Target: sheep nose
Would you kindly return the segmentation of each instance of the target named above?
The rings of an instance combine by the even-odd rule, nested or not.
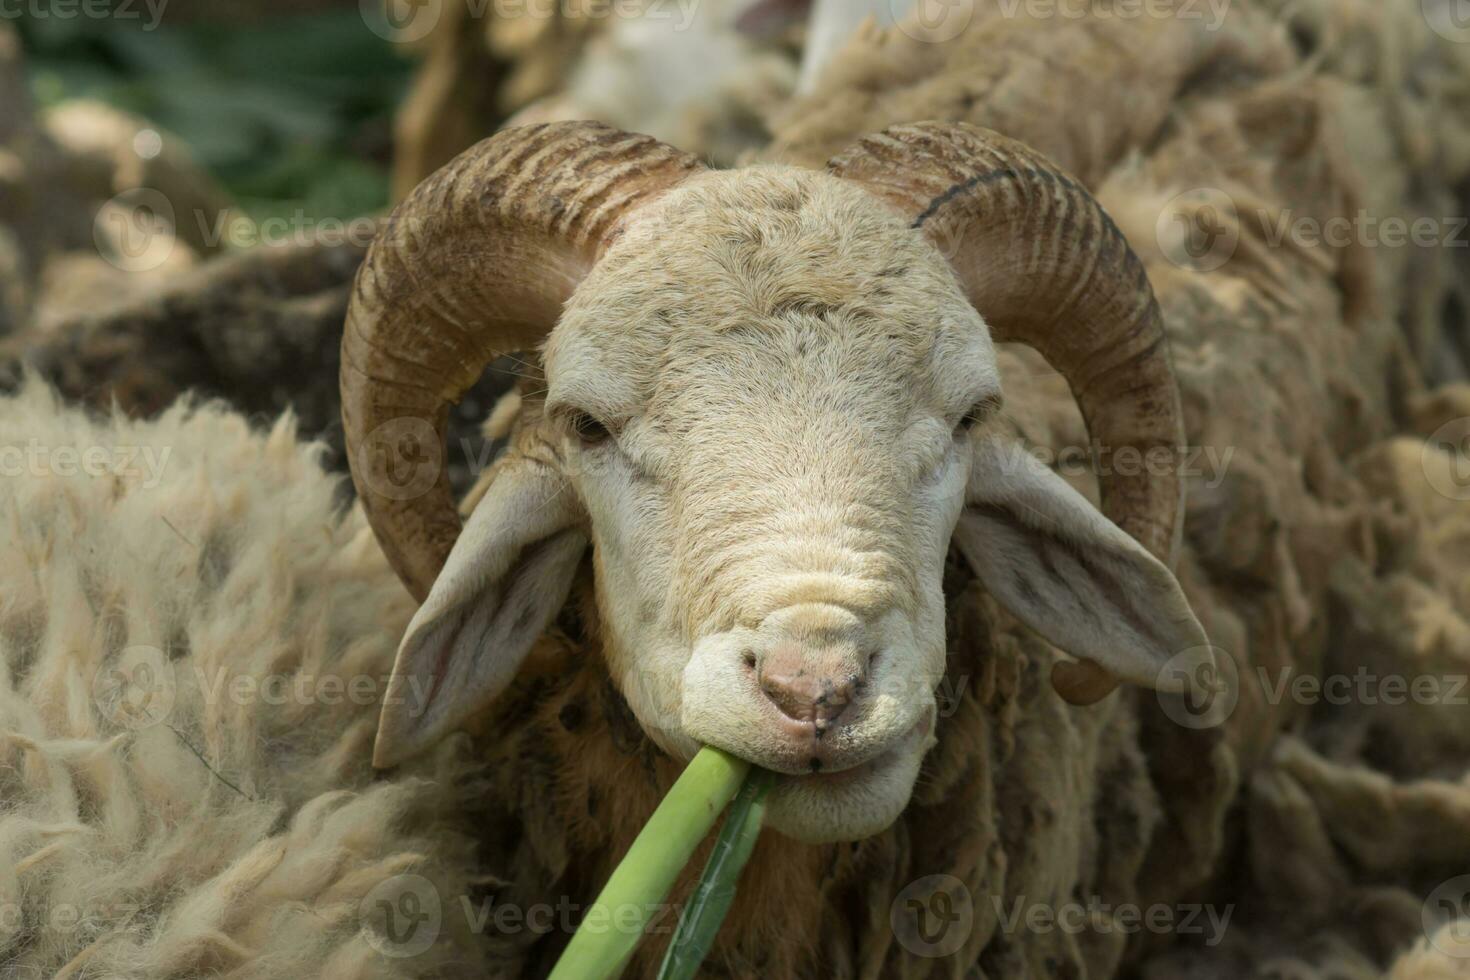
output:
[[[851,702],[856,690],[856,678],[817,676],[799,669],[796,673],[768,671],[763,672],[760,681],[762,691],[787,718],[800,723],[813,725],[820,734],[841,716]]]
[[[763,694],[785,717],[810,733],[819,735],[836,722],[852,702],[861,687],[863,672],[852,650],[812,649],[797,643],[786,642],[773,645],[760,660],[758,679]]]
[[[854,699],[860,697],[872,660],[875,639],[869,627],[851,610],[834,604],[810,602],[780,608],[765,617],[756,646],[746,651],[746,660],[767,702],[775,709],[772,720],[795,742],[820,739],[830,727],[840,723]]]

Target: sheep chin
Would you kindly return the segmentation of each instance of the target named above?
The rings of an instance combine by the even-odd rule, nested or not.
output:
[[[856,841],[881,833],[893,824],[907,806],[925,754],[935,743],[929,714],[896,745],[879,757],[854,768],[834,773],[779,777],[768,799],[766,826],[776,832],[804,843],[819,844]]]

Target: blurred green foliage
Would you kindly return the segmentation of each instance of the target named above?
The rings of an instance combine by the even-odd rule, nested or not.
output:
[[[276,17],[244,25],[175,22],[166,12],[154,30],[143,29],[145,21],[24,16],[18,22],[38,103],[45,107],[67,98],[95,98],[141,116],[183,139],[201,163],[218,178],[256,220],[301,214],[310,220],[332,217],[346,220],[387,206],[392,112],[406,87],[413,66],[366,26],[354,3],[348,9]]]

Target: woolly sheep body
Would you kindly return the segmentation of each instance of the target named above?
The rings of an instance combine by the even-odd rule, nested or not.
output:
[[[450,893],[463,890],[463,842],[429,825],[456,807],[454,778],[465,770],[450,747],[415,773],[375,782],[368,764],[382,681],[411,608],[358,515],[340,513],[340,480],[321,471],[319,449],[299,442],[290,417],[261,433],[219,406],[178,404],[154,422],[94,421],[60,406],[42,384],[31,383],[0,410],[0,446],[4,446],[4,598],[0,616],[0,970],[6,977],[202,975],[216,971],[237,977],[424,976],[476,959],[471,945],[410,960],[382,959],[360,934],[358,904],[378,883],[410,870]],[[134,716],[94,693],[138,656],[155,669],[157,700]],[[319,687],[328,678],[359,679],[365,694]]]
[[[1005,123],[1085,176],[1143,257],[1165,308],[1195,446],[1235,450],[1228,463],[1194,478],[1179,574],[1213,641],[1239,659],[1242,699],[1222,732],[1178,728],[1148,695],[1122,695],[1085,710],[1065,707],[1044,683],[1057,652],[1015,623],[956,566],[948,581],[950,665],[941,689],[957,693],[908,809],[892,829],[857,845],[800,846],[769,837],[759,849],[709,968],[711,975],[920,977],[964,974],[1112,976],[1126,962],[1155,975],[1232,975],[1286,961],[1303,975],[1371,975],[1418,934],[1425,868],[1470,867],[1469,796],[1462,777],[1470,730],[1463,707],[1358,705],[1329,719],[1271,693],[1260,673],[1464,672],[1470,660],[1465,506],[1432,491],[1424,467],[1450,466],[1419,440],[1465,410],[1463,389],[1424,390],[1425,353],[1405,353],[1396,314],[1443,303],[1447,281],[1425,298],[1405,283],[1413,258],[1390,249],[1271,248],[1258,221],[1239,221],[1236,256],[1212,275],[1174,265],[1156,237],[1161,209],[1199,206],[1178,194],[1205,185],[1228,190],[1246,218],[1287,209],[1321,222],[1367,202],[1378,214],[1434,214],[1443,197],[1413,190],[1465,177],[1411,141],[1440,135],[1396,131],[1373,70],[1308,67],[1266,20],[1248,20],[1148,67],[1104,26],[1071,33],[1098,77],[1168,72],[1158,111],[1130,116],[1129,136],[1103,146],[1070,139],[1089,124],[1089,104],[1026,113],[976,100],[971,121]],[[560,944],[520,927],[473,936],[462,914],[445,915],[447,937],[421,958],[382,958],[358,936],[358,902],[401,869],[426,876],[454,909],[476,875],[500,879],[494,900],[519,908],[589,900],[677,770],[644,736],[599,664],[597,622],[588,579],[497,706],[416,769],[367,788],[374,706],[208,707],[186,680],[169,720],[219,775],[160,724],[133,735],[108,727],[91,702],[92,673],[123,640],[164,645],[178,673],[225,665],[251,678],[328,669],[384,673],[411,608],[355,513],[334,510],[334,488],[284,424],[265,437],[218,410],[175,410],[155,424],[89,423],[33,388],[5,405],[3,445],[171,445],[171,463],[155,492],[57,476],[5,478],[8,524],[24,547],[7,549],[4,702],[0,842],[18,867],[0,886],[29,916],[0,942],[0,963],[143,977],[215,969],[228,975],[462,975],[485,959],[491,976],[543,976]],[[1111,904],[1177,904],[1196,894],[1230,894],[1243,904],[1220,949],[1110,931],[1008,931],[1006,915],[1096,894]],[[1080,420],[1062,382],[1028,351],[1001,351],[1012,428],[1047,452],[1086,444]],[[927,959],[902,943],[889,924],[897,895],[932,873],[956,877],[972,897],[971,927],[953,958]],[[156,882],[158,940],[38,929],[36,914],[64,903],[107,907],[139,891]],[[842,119],[779,122],[773,155],[804,159],[812,139],[843,140],[887,123],[878,109],[838,104]],[[1456,975],[1452,939],[1441,930],[1393,967],[1396,980]],[[228,607],[198,584],[199,557],[177,534],[233,554]],[[126,634],[98,643],[89,594],[125,612]],[[873,41],[894,58],[934,52],[891,33]],[[1383,58],[1428,58],[1421,36],[1407,32]],[[1031,97],[1006,74],[1029,69],[1017,55],[988,91]],[[635,959],[629,975],[652,975],[658,940]],[[990,30],[1051,32],[1056,24],[997,22]],[[84,547],[66,550],[57,536],[65,519]],[[148,832],[138,814],[160,814],[171,822]],[[1465,136],[1446,119],[1445,142]],[[220,775],[262,802],[244,801]],[[1226,824],[1233,804],[1246,829]]]

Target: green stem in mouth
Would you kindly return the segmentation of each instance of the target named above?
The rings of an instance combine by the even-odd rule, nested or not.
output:
[[[668,948],[657,980],[692,980],[709,951],[734,899],[739,876],[753,849],[762,827],[765,810],[765,798],[775,777],[767,770],[755,769],[750,773],[731,805],[701,877]]]
[[[550,980],[602,980],[619,976],[643,935],[643,931],[693,853],[747,777],[750,764],[723,751],[706,746],[697,753],[654,812],[606,883],[551,973]]]

